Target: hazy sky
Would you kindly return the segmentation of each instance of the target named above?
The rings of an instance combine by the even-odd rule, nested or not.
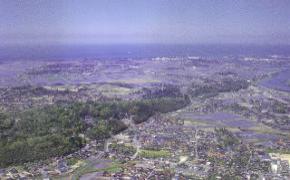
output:
[[[290,0],[211,0],[106,0],[0,0],[0,44],[29,43],[39,44],[64,43],[72,44],[85,43],[91,44],[116,43],[189,43],[193,44],[200,43],[245,43],[290,44]]]

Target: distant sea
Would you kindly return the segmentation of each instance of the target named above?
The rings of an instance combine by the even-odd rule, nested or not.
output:
[[[290,56],[290,45],[229,45],[231,44],[223,45],[176,45],[148,44],[139,44],[137,45],[61,45],[39,46],[0,46],[0,60],[43,60],[60,59],[60,60],[85,58],[92,59],[134,59],[158,57],[193,56],[217,57],[228,56],[237,56],[241,55],[245,56],[254,56],[277,55]]]

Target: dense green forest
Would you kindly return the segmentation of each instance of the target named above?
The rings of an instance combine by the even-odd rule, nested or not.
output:
[[[200,85],[201,84],[192,84],[192,88],[189,91],[192,97],[212,97],[224,92],[238,91],[238,90],[247,88],[249,85],[249,83],[245,80],[236,79],[236,80],[228,78],[225,78],[218,82],[211,80],[206,80],[204,84]]]
[[[97,102],[76,103],[68,104],[57,104],[44,107],[31,109],[20,112],[0,113],[0,167],[5,167],[9,165],[18,164],[38,160],[43,160],[50,157],[66,155],[78,150],[86,143],[86,139],[104,139],[127,128],[121,120],[126,117],[132,117],[134,123],[140,123],[147,120],[148,118],[156,113],[166,113],[183,107],[189,102],[188,98],[182,98],[165,97],[161,98],[131,101]]]

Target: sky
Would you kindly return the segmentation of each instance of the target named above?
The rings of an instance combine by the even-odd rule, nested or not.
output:
[[[58,43],[65,44],[118,44],[126,43],[130,44],[139,43],[190,44],[221,44],[225,43],[258,44],[290,44],[290,0],[0,0],[0,45],[27,44],[54,44]]]

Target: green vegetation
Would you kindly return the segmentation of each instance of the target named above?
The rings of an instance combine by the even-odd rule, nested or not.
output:
[[[39,137],[23,139],[24,140],[17,140],[10,143],[1,143],[0,156],[0,162],[1,166],[9,165],[12,164],[17,163],[17,164],[35,160],[46,159],[50,157],[56,156],[60,156],[77,150],[82,142],[71,142],[71,139],[63,136],[55,134],[56,135],[48,135]]]
[[[98,171],[104,171],[112,173],[118,172],[122,170],[122,164],[115,162],[110,165],[110,166],[106,168],[98,169]]]
[[[139,154],[137,154],[141,157],[148,158],[155,158],[168,157],[170,156],[170,152],[166,150],[146,150],[142,149],[144,150],[140,150]]]
[[[133,115],[133,119],[135,123],[140,123],[145,121],[156,112],[163,113],[165,113],[179,109],[185,106],[189,103],[189,98],[185,96],[185,100],[184,98],[165,98],[153,99],[149,99],[137,102],[133,102],[133,106],[131,105],[132,108],[129,109],[129,113]]]
[[[66,161],[68,166],[71,166],[76,164],[76,162],[77,164],[80,159],[76,158],[68,158]]]
[[[238,90],[247,88],[249,85],[248,81],[237,79],[225,78],[220,81],[222,82],[217,82],[209,80],[208,80],[203,84],[202,85],[198,84],[199,85],[194,84],[192,85],[192,89],[189,91],[193,98],[194,97],[211,97],[217,95],[217,94],[225,92],[238,91]]]
[[[75,180],[80,178],[83,175],[95,172],[112,172],[118,172],[122,170],[122,164],[121,164],[117,162],[112,162],[108,167],[104,168],[95,168],[93,164],[90,162],[86,162],[86,164],[82,166],[77,169],[76,170],[72,176],[71,180],[72,179]]]
[[[234,135],[234,134],[225,128],[218,128],[220,129],[215,129],[215,131],[219,144],[220,145],[224,148],[229,147],[233,147],[233,146],[238,144],[240,143],[239,139],[235,136]]]
[[[8,130],[13,126],[13,122],[8,116],[8,114],[2,113],[0,111],[0,132]],[[1,133],[0,136],[1,138],[1,135],[4,135],[4,133]]]
[[[268,153],[272,153],[285,154],[290,154],[290,150],[288,149],[267,149],[266,153],[267,152]]]
[[[95,102],[64,104],[58,104],[40,108],[30,109],[22,112],[0,113],[0,167],[4,167],[17,164],[39,160],[44,160],[50,157],[66,155],[78,150],[85,144],[86,137],[93,139],[104,139],[127,128],[121,119],[130,116],[132,116],[135,123],[141,123],[156,113],[164,113],[184,107],[189,102],[188,99],[178,98],[161,98],[157,99],[151,99],[135,101]]]
[[[85,164],[78,168],[74,171],[74,174],[73,174],[71,179],[75,180],[79,179],[82,175],[90,173],[96,172],[97,170],[92,163],[88,162],[85,162]]]
[[[135,147],[131,145],[120,144],[112,143],[114,144],[110,144],[109,149],[110,147],[111,151],[113,151],[117,153],[118,154],[122,154],[131,155],[131,156],[136,152],[136,148]]]
[[[163,87],[161,88],[154,89],[150,88],[143,88],[143,90],[145,93],[143,96],[143,98],[147,98],[150,99],[154,98],[171,97],[182,97],[182,94],[179,87],[175,85],[167,84],[160,85],[162,84],[159,85]]]
[[[283,102],[275,101],[274,102],[274,103],[272,107],[273,107],[273,112],[278,113],[284,114],[288,112],[288,108],[287,104],[281,103]]]

